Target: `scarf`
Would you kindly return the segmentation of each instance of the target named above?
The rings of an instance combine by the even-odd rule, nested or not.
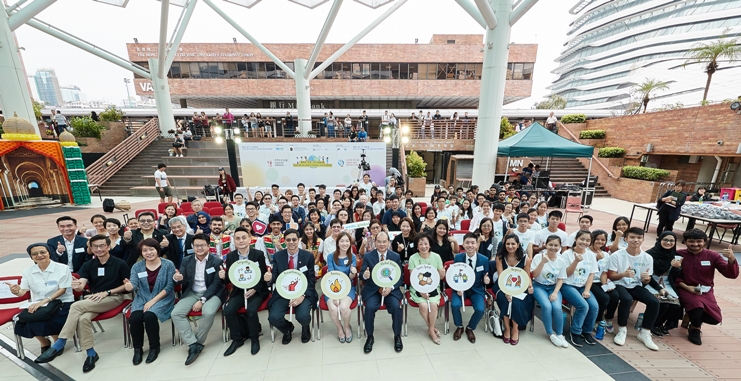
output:
[[[677,254],[676,248],[676,244],[670,249],[663,248],[661,244],[661,240],[666,237],[671,236],[676,240],[677,238],[676,234],[672,232],[663,232],[658,238],[653,248],[650,249],[646,252],[653,257],[654,273],[656,275],[662,275],[667,273],[671,267],[671,262]]]
[[[197,213],[196,220],[196,229],[199,228],[202,230],[203,234],[207,236],[211,234],[210,224],[211,220],[211,218],[208,213],[202,211]],[[206,224],[200,224],[198,221],[198,217],[202,215],[205,216],[206,220]]]

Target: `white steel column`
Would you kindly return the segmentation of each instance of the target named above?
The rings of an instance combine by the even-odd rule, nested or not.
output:
[[[166,78],[166,73],[170,70],[165,65],[167,61],[167,30],[169,10],[169,0],[161,0],[161,10],[160,31],[158,49],[158,62],[159,60],[158,73],[160,79]]]
[[[36,0],[31,3],[17,11],[11,15],[9,15],[9,26],[12,31],[16,30],[19,27],[45,9],[57,1],[55,0]]]
[[[335,0],[329,13],[315,45],[310,55],[308,62],[305,67],[306,68],[304,78],[309,79],[309,75],[315,64],[329,32],[333,24],[337,14],[342,4],[343,0]]]
[[[297,100],[298,122],[299,129],[302,136],[306,136],[312,128],[311,115],[310,92],[310,80],[306,79],[308,71],[306,68],[307,60],[299,58],[294,60],[296,95]]]
[[[149,64],[157,111],[159,122],[159,126],[162,136],[168,136],[168,130],[175,130],[176,128],[170,95],[169,85],[167,79],[167,72],[161,74],[158,72],[159,66],[159,59],[163,60],[166,58],[162,57],[163,58],[149,58]]]
[[[6,118],[12,117],[15,112],[21,118],[28,120],[34,126],[34,130],[36,134],[40,135],[32,105],[31,95],[27,84],[25,71],[21,63],[17,45],[12,32],[9,26],[9,18],[6,12],[4,3],[0,0],[0,78],[2,78],[2,83],[0,86],[0,105]]]
[[[197,0],[190,0],[187,6],[183,11],[179,25],[176,25],[176,30],[168,49],[166,62],[165,63],[165,68],[169,69],[176,55],[183,36],[188,25],[195,7],[197,3]]]

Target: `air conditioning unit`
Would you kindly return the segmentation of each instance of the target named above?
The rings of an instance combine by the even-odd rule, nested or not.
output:
[[[700,162],[701,158],[701,156],[697,155],[693,155],[689,156],[689,163],[696,163]]]

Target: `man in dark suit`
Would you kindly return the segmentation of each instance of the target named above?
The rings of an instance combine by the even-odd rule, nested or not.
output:
[[[259,318],[257,314],[260,307],[269,295],[268,285],[261,276],[257,285],[249,289],[243,289],[233,285],[224,311],[227,325],[229,329],[232,342],[229,348],[225,351],[224,356],[230,356],[241,346],[248,337],[251,341],[251,355],[257,354],[260,349],[259,339],[260,325]],[[239,260],[248,260],[258,263],[262,275],[267,273],[266,256],[264,252],[250,248],[251,236],[246,228],[240,227],[235,229],[233,238],[236,249],[226,255],[226,266],[220,270],[219,276],[227,284],[231,283],[229,276],[229,270],[234,263]],[[245,306],[245,299],[247,299],[246,315],[241,315],[237,312]]]
[[[395,262],[401,267],[402,266],[399,254],[389,250],[389,234],[383,231],[376,236],[375,244],[377,249],[365,254],[361,271],[364,284],[361,294],[365,310],[364,318],[367,335],[367,339],[364,347],[364,353],[371,353],[374,342],[374,321],[376,312],[380,309],[382,295],[384,298],[384,304],[387,310],[392,317],[392,326],[394,334],[394,348],[396,352],[401,352],[403,348],[401,337],[401,331],[403,314],[401,306],[401,301],[403,298],[400,288],[403,278],[401,275],[393,288],[379,288],[372,279],[371,274],[373,267],[381,261],[386,260],[390,260]]]
[[[173,262],[175,268],[179,269],[185,256],[194,255],[193,242],[193,235],[187,233],[188,224],[186,218],[183,216],[177,216],[170,219],[169,224],[172,234],[166,234],[165,237],[168,242],[168,249],[163,250],[163,256]]]
[[[274,255],[272,272],[265,272],[264,281],[270,282],[277,278],[283,272],[290,269],[295,269],[304,273],[309,284],[304,295],[290,301],[281,297],[276,291],[271,297],[268,303],[269,313],[269,322],[277,329],[283,333],[282,344],[286,345],[291,342],[294,325],[285,319],[285,315],[289,310],[289,305],[292,306],[296,319],[302,326],[302,332],[301,337],[302,343],[307,343],[311,338],[310,326],[311,320],[311,306],[316,306],[318,298],[315,288],[314,258],[312,253],[299,248],[299,232],[294,229],[287,229],[284,234],[286,249],[279,251]]]
[[[154,214],[151,212],[141,212],[137,218],[140,228],[132,232],[131,239],[127,241],[124,236],[124,257],[130,269],[139,260],[140,256],[137,252],[137,248],[140,242],[146,238],[153,238],[158,241],[163,252],[168,252],[169,241],[165,237],[164,233],[154,228],[156,220]]]
[[[87,245],[88,241],[85,237],[77,235],[77,220],[69,216],[62,216],[57,219],[56,222],[61,235],[48,239],[46,244],[51,248],[56,248],[51,255],[51,260],[67,265],[73,273],[77,273],[84,263],[92,259],[92,255],[87,253]]]
[[[473,331],[475,330],[484,313],[485,303],[485,285],[491,283],[488,274],[488,258],[477,252],[479,245],[477,234],[472,233],[468,233],[464,236],[463,245],[466,253],[455,254],[454,263],[466,263],[474,269],[475,275],[475,282],[472,288],[464,292],[458,291],[452,296],[451,301],[454,322],[456,329],[453,338],[456,341],[460,339],[464,331],[460,309],[462,305],[462,296],[471,301],[474,311],[465,330],[469,342],[475,343],[476,339]]]
[[[179,271],[177,269],[173,279],[177,284],[182,285],[183,293],[171,314],[173,323],[180,334],[182,339],[189,347],[188,356],[184,365],[189,365],[195,361],[204,347],[205,340],[214,320],[215,315],[219,308],[226,298],[226,294],[223,282],[218,273],[222,265],[222,259],[217,256],[209,255],[209,237],[200,233],[193,237],[194,255],[185,257]],[[193,332],[187,316],[191,312],[202,312],[202,317],[198,321],[197,332]]]

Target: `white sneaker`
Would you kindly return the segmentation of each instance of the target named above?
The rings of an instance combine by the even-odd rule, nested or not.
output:
[[[557,335],[553,334],[551,336],[550,334],[550,339],[554,346],[558,347],[562,347],[562,342]]]
[[[651,333],[648,329],[643,329],[638,333],[637,338],[639,341],[643,342],[646,347],[652,350],[657,351],[659,350],[659,347],[653,342]]]
[[[617,345],[622,346],[626,343],[625,342],[627,335],[627,327],[619,327],[617,333],[614,338],[614,343]]]
[[[565,335],[558,335],[558,338],[561,342],[561,347],[566,348],[570,347],[569,346],[567,339],[563,336]]]

